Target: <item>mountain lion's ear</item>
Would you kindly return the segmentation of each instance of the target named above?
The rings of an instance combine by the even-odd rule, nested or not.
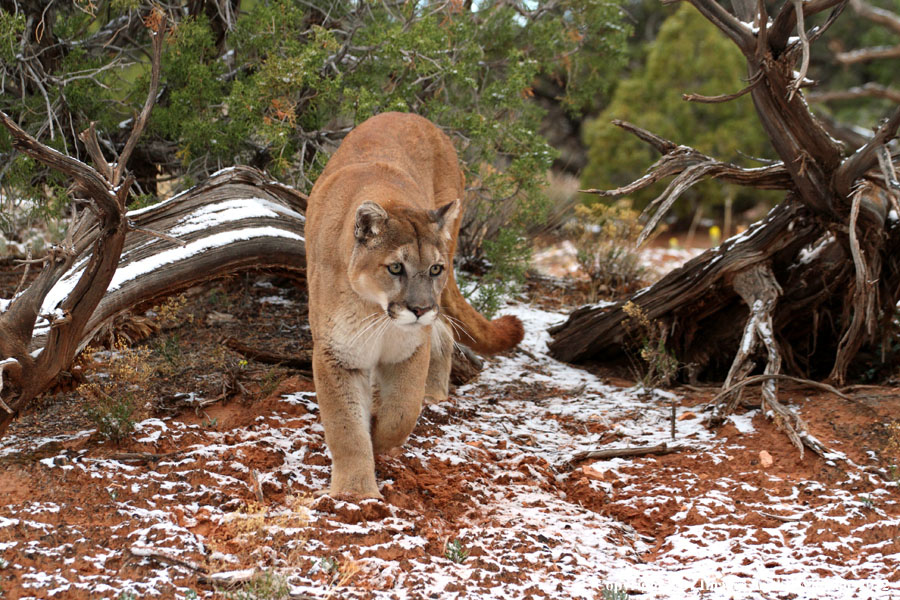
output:
[[[436,209],[428,211],[433,222],[437,224],[438,228],[447,232],[451,231],[446,226],[452,226],[455,222],[460,210],[460,200],[456,199],[441,206]]]
[[[364,242],[379,234],[388,216],[385,210],[375,202],[368,201],[361,204],[358,208],[356,214],[356,221],[354,234],[357,240]]]

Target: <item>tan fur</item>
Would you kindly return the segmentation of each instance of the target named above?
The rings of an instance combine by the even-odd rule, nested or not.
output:
[[[374,455],[402,445],[415,425],[425,396],[446,399],[453,342],[450,328],[441,318],[451,316],[458,341],[482,352],[497,352],[514,346],[522,339],[522,324],[512,316],[488,322],[463,300],[453,278],[452,263],[462,211],[464,180],[450,140],[428,120],[411,114],[387,113],[369,119],[350,133],[329,162],[310,194],[306,226],[310,324],[314,341],[313,364],[315,383],[327,443],[333,459],[330,494],[380,498],[374,474]],[[401,276],[391,271],[398,263],[402,268]],[[439,274],[430,270],[442,266]]]

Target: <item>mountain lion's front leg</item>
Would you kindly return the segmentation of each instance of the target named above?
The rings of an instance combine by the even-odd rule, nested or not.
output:
[[[432,324],[430,359],[425,389],[426,402],[437,403],[445,401],[448,397],[454,345],[453,334],[449,327],[443,319],[439,318]]]
[[[383,498],[376,485],[374,458],[369,426],[370,426],[372,401],[369,374],[364,371],[344,368],[331,356],[316,345],[313,354],[313,367],[315,386],[327,445],[332,455],[332,465],[331,482],[327,492],[332,496],[349,495],[359,498]]]
[[[372,430],[372,445],[376,454],[384,453],[392,448],[401,446],[412,431],[421,411],[429,362],[429,342],[424,342],[411,357],[399,363],[378,365],[375,370],[378,392],[378,402],[375,408]]]

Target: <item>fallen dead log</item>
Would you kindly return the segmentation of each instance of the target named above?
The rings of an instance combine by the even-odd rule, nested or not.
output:
[[[662,155],[645,176],[617,190],[587,190],[607,197],[628,194],[671,176],[668,187],[646,208],[646,236],[682,193],[696,183],[708,178],[764,189],[784,189],[786,199],[749,230],[698,256],[653,285],[612,306],[587,306],[572,312],[567,322],[551,329],[550,354],[567,362],[622,360],[640,353],[640,343],[631,332],[633,315],[640,314],[658,330],[662,341],[684,367],[681,377],[726,380],[713,421],[719,424],[741,402],[741,383],[756,370],[768,376],[785,371],[804,378],[821,377],[841,386],[861,348],[884,343],[900,294],[900,187],[889,145],[900,127],[900,108],[895,108],[870,135],[858,139],[858,147],[849,150],[834,140],[810,110],[802,95],[811,44],[839,18],[847,0],[812,2],[785,1],[770,18],[768,5],[750,0],[734,0],[729,8],[712,0],[688,1],[740,49],[746,60],[750,85],[740,92],[713,97],[686,96],[690,101],[719,102],[750,94],[761,124],[781,160],[759,169],[723,163],[628,123],[615,122],[655,148]],[[802,452],[805,446],[824,456],[828,450],[808,435],[804,421],[777,401],[777,377],[762,383],[762,404]],[[830,10],[827,20],[809,30],[805,25],[813,15]]]

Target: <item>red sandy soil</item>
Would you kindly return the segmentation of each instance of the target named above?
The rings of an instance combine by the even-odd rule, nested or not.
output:
[[[580,401],[575,391],[530,383],[474,392],[480,403],[454,399],[437,407],[427,407],[405,453],[377,460],[386,501],[355,504],[314,495],[327,480],[328,457],[313,401],[285,401],[286,395],[314,391],[311,380],[299,371],[257,363],[221,346],[226,336],[275,353],[294,354],[309,346],[308,330],[303,329],[304,292],[285,279],[254,274],[190,290],[174,325],[153,324],[154,333],[142,342],[155,371],[149,391],[154,402],[145,415],[169,420],[149,424],[117,445],[101,438],[93,429],[77,392],[64,386],[33,405],[12,427],[0,451],[0,598],[111,598],[170,597],[239,597],[201,574],[252,568],[285,574],[296,597],[385,598],[492,597],[571,598],[573,576],[597,582],[612,574],[611,566],[584,562],[593,556],[550,530],[527,523],[519,528],[505,511],[515,503],[555,518],[566,511],[582,522],[603,519],[606,543],[620,550],[617,564],[644,565],[679,555],[672,540],[683,539],[691,526],[716,523],[708,543],[733,539],[732,552],[772,542],[802,507],[806,547],[818,549],[813,574],[899,581],[900,505],[891,465],[900,459],[899,434],[887,426],[900,414],[900,395],[890,386],[855,390],[853,401],[797,386],[781,390],[782,401],[802,408],[812,433],[853,463],[801,456],[773,423],[757,413],[751,434],[726,424],[713,438],[717,461],[700,449],[630,459],[613,471],[594,467],[591,460],[565,464],[528,451],[543,442],[479,424],[479,416],[505,404],[559,397]],[[604,444],[620,440],[614,423],[593,414],[575,417],[548,412],[544,416],[574,435],[597,435]],[[717,390],[676,389],[681,424],[703,417],[701,407]],[[459,430],[461,461],[447,457],[441,438]],[[805,568],[779,557],[764,567],[786,576]],[[468,554],[458,569],[448,557],[448,543],[459,539]],[[192,391],[219,402],[193,409],[177,394]],[[135,556],[134,548],[169,549],[152,558]],[[81,365],[77,379],[104,369],[100,363]],[[719,505],[696,501],[720,493],[731,499]],[[273,304],[259,299],[279,294],[293,304]],[[635,579],[633,597],[687,597],[637,594],[645,588]],[[879,555],[885,560],[860,564],[860,557]]]

